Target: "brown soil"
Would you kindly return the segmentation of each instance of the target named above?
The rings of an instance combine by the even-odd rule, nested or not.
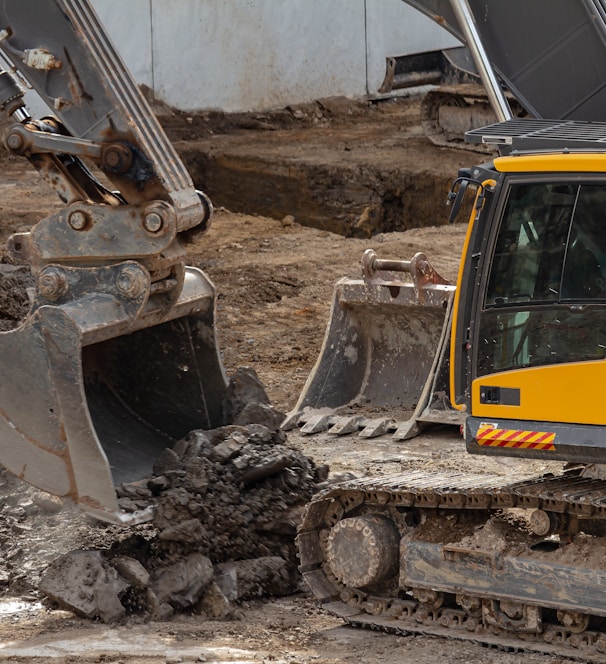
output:
[[[239,615],[228,621],[202,621],[200,616],[177,615],[171,620],[109,628],[36,604],[37,595],[31,592],[32,581],[50,559],[73,548],[103,546],[124,536],[117,527],[95,524],[67,506],[60,512],[11,478],[0,476],[1,541],[4,560],[12,560],[21,570],[21,584],[15,583],[0,601],[0,660],[20,664],[105,662],[131,664],[209,661],[315,662],[320,663],[401,661],[430,664],[478,661],[498,664],[563,662],[548,656],[491,651],[480,646],[426,637],[400,637],[347,628],[341,621],[318,609],[305,589],[289,597],[244,602]],[[245,364],[256,369],[275,407],[285,412],[293,407],[318,354],[327,321],[333,282],[343,276],[358,276],[362,250],[373,247],[382,257],[407,258],[422,250],[446,278],[455,278],[465,225],[444,226],[447,183],[442,179],[433,195],[426,196],[427,214],[419,227],[388,233],[369,225],[370,238],[350,238],[300,224],[296,202],[272,218],[230,211],[220,197],[212,228],[192,247],[192,263],[206,270],[217,287],[217,328],[224,365],[229,374]],[[191,139],[187,128],[206,151],[209,141],[238,141],[244,133],[251,150],[271,161],[287,151],[289,160],[305,162],[310,150],[327,169],[353,152],[346,147],[361,144],[360,135],[384,115],[389,118],[383,136],[394,135],[394,126],[402,127],[425,171],[455,175],[457,169],[475,158],[469,152],[435,149],[424,139],[406,107],[402,112],[409,120],[395,119],[395,106],[382,111],[364,105],[339,116],[319,107],[292,109],[274,115],[229,117],[210,114],[197,118],[174,116],[167,123],[174,140]],[[416,469],[463,469],[510,474],[547,468],[546,464],[509,459],[494,461],[466,455],[458,431],[444,427],[402,444],[383,439],[368,442],[351,436],[327,443],[326,439],[289,435],[289,443],[321,464],[329,463],[333,471],[372,475]],[[2,158],[2,198],[0,204],[0,242],[59,206],[28,164]],[[308,128],[323,144],[321,154],[302,139],[301,131]],[[402,162],[402,151],[395,145],[390,158],[382,156],[384,170]],[[12,611],[10,602],[26,602],[28,609]],[[365,206],[357,206],[357,217],[361,218]],[[415,225],[408,215],[405,224]]]

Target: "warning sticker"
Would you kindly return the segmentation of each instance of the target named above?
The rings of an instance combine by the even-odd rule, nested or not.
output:
[[[484,446],[514,448],[524,448],[548,451],[556,449],[554,443],[556,434],[553,432],[504,429],[499,428],[492,424],[482,423],[479,428],[476,437],[479,445]]]

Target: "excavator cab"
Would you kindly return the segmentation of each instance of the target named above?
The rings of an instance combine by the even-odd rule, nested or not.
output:
[[[471,222],[458,285],[453,322],[451,365],[451,399],[468,414],[465,422],[467,448],[471,453],[508,455],[602,464],[606,447],[606,422],[601,397],[606,346],[606,243],[603,230],[603,212],[606,201],[606,155],[596,147],[606,136],[605,124],[595,123],[517,120],[470,132],[471,139],[486,141],[508,135],[512,154],[495,159],[492,165],[475,169],[486,191],[482,207]]]
[[[70,498],[89,514],[111,522],[134,522],[150,518],[149,512],[126,513],[120,509],[115,486],[147,477],[160,452],[193,429],[221,426],[226,377],[217,352],[214,330],[215,288],[202,271],[185,265],[185,242],[207,229],[213,208],[205,195],[195,190],[188,174],[141,93],[107,37],[92,8],[85,0],[54,0],[23,3],[18,0],[0,2],[0,48],[10,67],[0,73],[0,108],[12,122],[4,138],[9,152],[27,158],[57,193],[66,207],[39,221],[29,232],[12,235],[7,246],[11,260],[30,265],[36,281],[30,312],[17,328],[0,334],[0,463],[20,478],[54,495]],[[14,72],[35,89],[53,112],[47,118],[33,119],[23,101],[23,92]]]

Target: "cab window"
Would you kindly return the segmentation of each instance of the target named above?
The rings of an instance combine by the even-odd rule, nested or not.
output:
[[[606,209],[606,186],[601,184],[543,183],[518,183],[510,187],[494,246],[482,309],[480,313],[476,376],[528,366],[605,358],[606,338],[606,231],[603,220]]]

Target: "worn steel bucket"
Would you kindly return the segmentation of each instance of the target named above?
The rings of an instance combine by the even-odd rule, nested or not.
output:
[[[359,433],[363,438],[389,434],[399,440],[413,437],[428,423],[461,424],[462,416],[450,406],[448,373],[449,339],[452,306],[455,289],[434,270],[425,256],[419,253],[411,261],[391,261],[378,259],[374,251],[367,249],[362,260],[363,279],[341,279],[335,286],[330,318],[319,358],[307,381],[296,407],[283,424],[284,429],[299,427],[302,433],[326,432],[333,434]],[[410,280],[397,279],[391,272],[408,273]]]
[[[216,346],[214,328],[214,287],[201,270],[185,268],[183,287],[176,302],[168,307],[157,298],[138,297],[107,288],[105,293],[97,290],[68,301],[52,303],[35,301],[30,314],[19,328],[0,334],[0,363],[5,380],[0,383],[0,463],[17,476],[48,493],[69,498],[94,517],[113,522],[141,521],[151,516],[146,513],[125,513],[119,508],[115,487],[122,483],[139,480],[150,474],[154,463],[163,450],[195,428],[207,429],[222,425],[222,402],[227,384]],[[142,269],[132,261],[99,268],[98,283],[111,284]],[[50,266],[47,275],[60,269],[68,280],[85,279],[91,270]]]

